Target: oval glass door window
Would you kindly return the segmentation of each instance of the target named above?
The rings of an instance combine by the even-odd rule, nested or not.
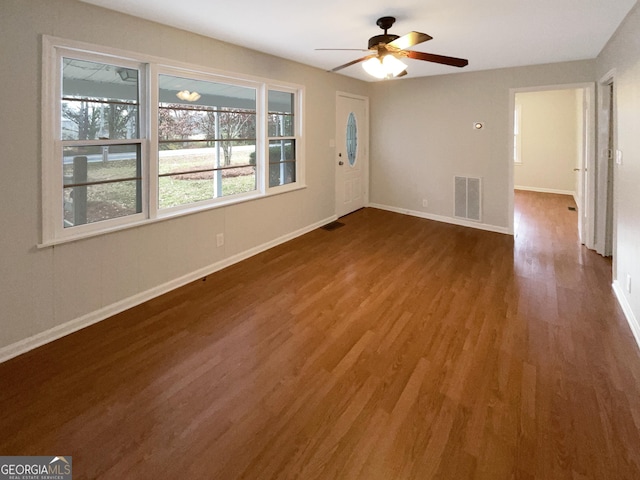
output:
[[[357,143],[357,127],[355,115],[351,112],[348,118],[346,130],[346,145],[348,160],[350,166],[354,166],[356,161]]]

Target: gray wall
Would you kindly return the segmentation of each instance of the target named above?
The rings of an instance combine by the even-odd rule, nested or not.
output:
[[[510,89],[590,82],[594,81],[594,61],[574,62],[456,74],[373,84],[371,99],[371,158],[371,202],[400,209],[412,210],[442,217],[453,217],[453,177],[457,175],[483,177],[483,224],[504,229],[509,228],[509,203],[512,157],[509,148],[511,132],[509,125],[512,114],[510,107]],[[473,122],[484,122],[483,130],[473,130]],[[429,206],[424,208],[421,201],[426,198]]]
[[[0,140],[3,170],[0,193],[0,241],[2,282],[0,290],[0,348],[77,321],[82,324],[122,301],[124,305],[151,293],[158,292],[182,277],[331,217],[334,213],[334,182],[333,149],[329,148],[329,140],[335,137],[335,96],[337,90],[366,95],[368,90],[366,83],[220,42],[207,38],[71,0],[3,0],[0,21],[0,76],[3,87],[0,127]],[[93,43],[219,69],[306,85],[306,189],[213,210],[48,248],[35,248],[41,239],[40,161],[41,52],[42,34]],[[215,248],[215,234],[225,233],[225,247]]]
[[[614,247],[614,285],[628,316],[635,322],[636,337],[640,343],[640,327],[637,322],[640,316],[640,145],[640,5],[636,5],[627,17],[598,58],[596,79],[600,79],[615,68],[615,76],[617,123],[617,148],[623,152],[623,164],[615,167],[614,179],[616,211],[614,229],[616,233]],[[626,289],[627,275],[631,275],[631,292]],[[601,145],[600,150],[607,147]]]

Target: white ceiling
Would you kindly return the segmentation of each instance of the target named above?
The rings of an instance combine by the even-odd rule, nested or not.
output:
[[[469,59],[469,65],[462,69],[407,59],[409,74],[403,78],[595,58],[637,0],[354,0],[223,0],[82,0],[88,3],[119,11],[327,70],[363,56],[365,52],[319,51],[315,48],[367,48],[368,37],[383,33],[376,24],[377,17],[394,16],[398,20],[389,33],[402,35],[410,31],[425,32],[434,39],[416,46],[414,50]],[[358,64],[341,70],[342,74],[368,81],[372,80]]]

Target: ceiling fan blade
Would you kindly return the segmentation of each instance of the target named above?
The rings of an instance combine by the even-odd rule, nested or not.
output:
[[[408,58],[417,59],[446,65],[458,67],[463,67],[469,64],[467,59],[465,59],[445,56],[427,53],[423,52],[411,51],[406,51]]]
[[[368,55],[359,59],[352,61],[332,69],[331,72],[335,72],[350,66],[364,61],[377,56],[377,54],[371,54],[373,55]]]
[[[412,31],[407,34],[400,37],[387,44],[389,46],[402,50],[427,41],[432,39],[432,37],[424,33]]]

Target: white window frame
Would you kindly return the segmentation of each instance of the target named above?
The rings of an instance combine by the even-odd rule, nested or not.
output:
[[[45,247],[146,224],[174,217],[306,188],[304,152],[304,86],[245,75],[236,74],[137,53],[43,35],[42,104],[42,237],[39,247]],[[141,147],[142,194],[142,212],[118,218],[67,228],[63,227],[63,180],[61,156],[63,142],[61,138],[61,60],[63,56],[132,67],[140,70],[139,140],[98,140],[96,144],[114,143],[112,144],[139,143]],[[160,210],[158,206],[158,80],[159,74],[177,75],[214,82],[227,83],[256,89],[256,191],[249,192]],[[296,148],[296,181],[288,184],[272,187],[268,185],[268,164],[267,93],[269,89],[295,94],[295,136]],[[90,145],[92,141],[80,141],[84,145]]]
[[[267,84],[265,92],[266,97],[265,104],[268,107],[268,93],[270,90],[281,92],[294,94],[294,135],[273,137],[269,136],[268,127],[268,108],[266,108],[264,115],[265,137],[266,139],[263,151],[266,161],[265,160],[266,169],[264,181],[264,188],[271,191],[280,193],[290,190],[292,185],[299,183],[305,184],[305,163],[303,159],[305,150],[303,143],[304,136],[301,134],[303,127],[302,114],[303,110],[301,107],[303,100],[303,95],[301,91],[295,89],[285,85],[273,84]],[[294,140],[295,146],[295,166],[296,178],[295,182],[269,187],[269,144],[271,140]]]
[[[256,90],[256,190],[229,196],[216,197],[194,203],[160,209],[158,205],[158,196],[153,203],[153,208],[160,219],[199,211],[205,209],[232,204],[265,196],[264,181],[264,166],[260,159],[259,152],[263,150],[266,129],[264,125],[265,91],[263,82],[241,79],[234,79],[231,83],[228,76],[222,76],[197,70],[173,67],[166,65],[159,65],[155,76],[156,82],[154,86],[155,100],[153,107],[156,111],[152,118],[158,118],[157,113],[159,108],[157,79],[159,75],[169,75],[198,80],[231,84]],[[153,144],[152,161],[156,169],[154,177],[154,182],[157,187],[159,163],[159,139],[157,130],[158,122],[153,122],[155,128]],[[158,195],[159,191],[156,187],[153,194]]]
[[[147,92],[144,87],[147,83],[147,68],[144,63],[129,56],[115,56],[107,52],[92,52],[68,42],[58,42],[54,44],[49,37],[44,37],[43,60],[43,98],[42,113],[43,123],[42,134],[43,138],[42,147],[42,187],[43,243],[54,240],[64,241],[111,231],[139,222],[148,216],[146,209],[148,204],[147,191],[148,167],[146,163],[148,146],[148,115],[143,106],[147,103]],[[138,139],[86,140],[61,140],[61,124],[62,58],[70,58],[103,63],[114,63],[120,66],[136,69],[139,73]],[[142,212],[93,223],[89,223],[64,229],[63,178],[63,165],[61,161],[64,146],[83,145],[122,145],[125,144],[140,145],[141,154],[142,190]]]

